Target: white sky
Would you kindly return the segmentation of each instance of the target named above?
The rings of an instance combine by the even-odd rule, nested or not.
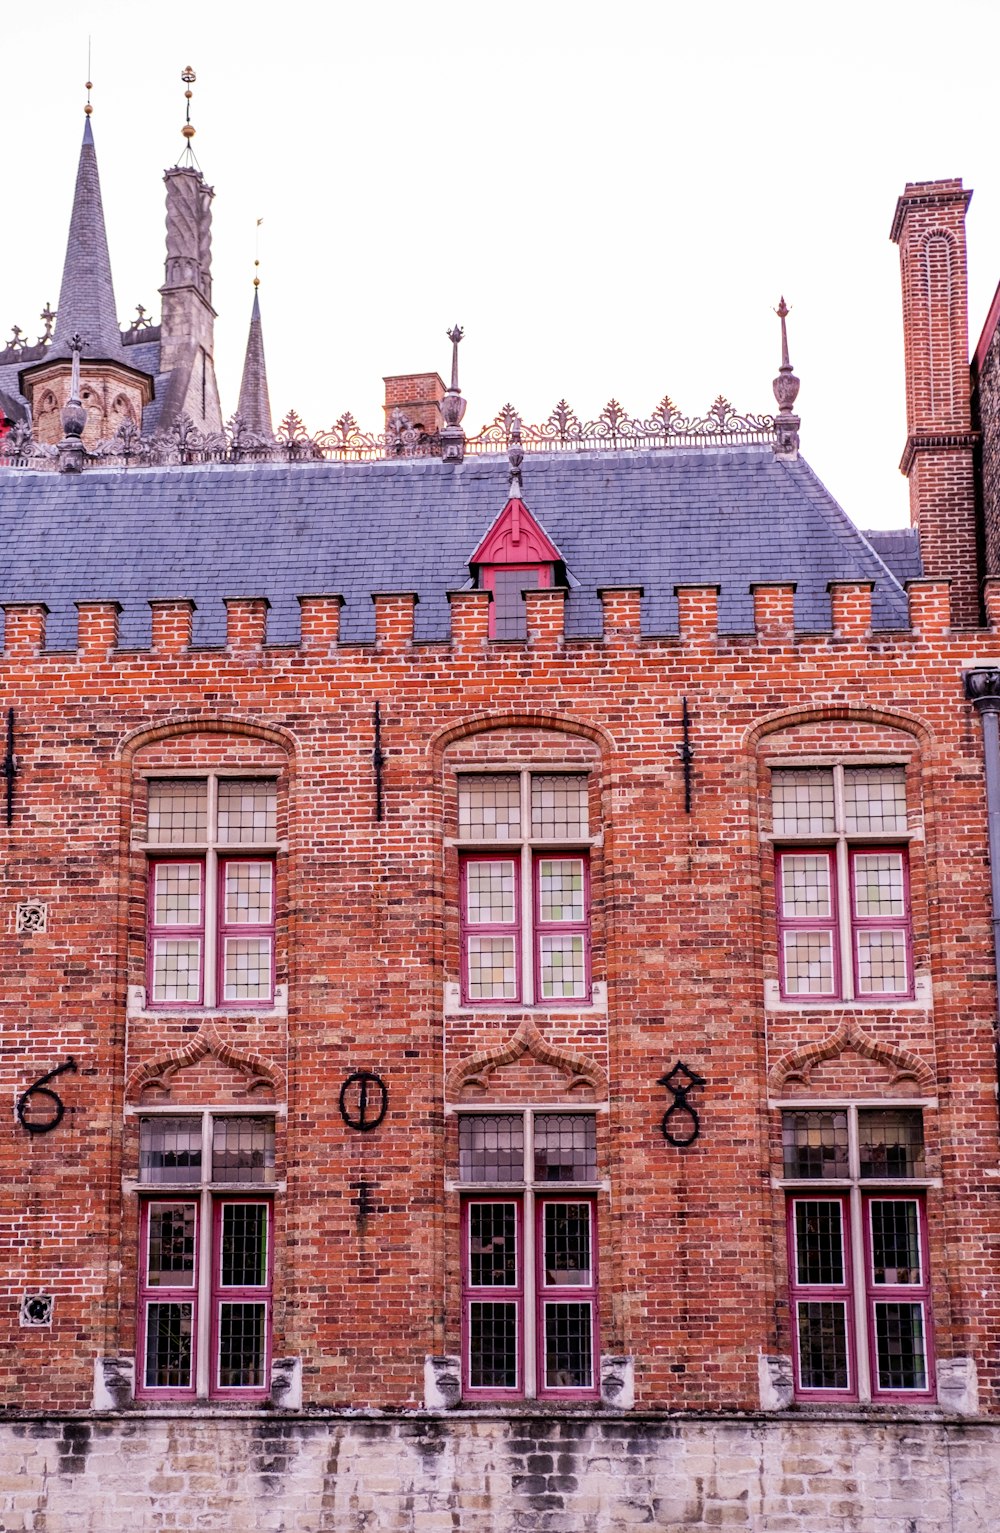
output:
[[[93,39],[94,123],[120,318],[127,322],[139,301],[158,318],[164,232],[162,170],[182,149],[183,65],[195,67],[195,151],[217,195],[213,210],[216,359],[225,416],[234,411],[251,301],[256,218],[261,217],[261,297],[274,422],[293,406],[314,431],[350,408],[365,429],[380,428],[383,374],[449,368],[448,327],[464,324],[460,374],[471,434],[510,398],[527,421],[543,420],[562,395],[587,419],[613,395],[634,415],[647,415],[666,392],[685,413],[703,413],[720,391],[741,410],[770,411],[780,337],[772,306],[787,295],[804,454],[860,526],[905,524],[906,486],[898,471],[904,428],[898,253],[887,238],[896,199],[906,181],[960,175],[976,192],[969,214],[971,348],[975,345],[1000,273],[1000,187],[993,66],[1000,35],[998,0],[787,0],[773,4],[558,0],[313,3],[213,0],[169,9],[131,0],[47,0],[43,7],[7,7],[3,16],[5,184],[0,337],[16,323],[33,335],[44,302],[56,304],[82,123],[88,33]]]

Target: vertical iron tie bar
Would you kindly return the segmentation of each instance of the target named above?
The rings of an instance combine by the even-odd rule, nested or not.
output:
[[[691,800],[692,796],[692,764],[694,757],[694,752],[690,742],[690,717],[686,695],[682,700],[682,743],[676,747],[683,766],[684,778],[684,805],[686,814],[690,814],[692,810]]]
[[[14,751],[14,710],[12,706],[7,711],[6,732],[6,750],[2,769],[5,780],[6,796],[6,825],[11,826],[13,817],[13,806],[14,782],[17,772]]]
[[[375,817],[377,822],[382,822],[384,818],[383,772],[385,757],[381,743],[381,715],[380,704],[377,700],[374,705],[374,747],[372,756],[375,780],[376,800],[376,810]]]

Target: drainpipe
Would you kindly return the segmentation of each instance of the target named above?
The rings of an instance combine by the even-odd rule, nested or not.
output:
[[[1000,1111],[1000,669],[983,669],[965,673],[966,696],[973,704],[981,719],[983,734],[987,812],[988,842],[990,869],[994,964],[997,975],[997,998],[998,1010],[995,1045],[998,1086],[998,1111]]]

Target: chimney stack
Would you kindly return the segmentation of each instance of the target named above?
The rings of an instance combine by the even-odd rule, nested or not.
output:
[[[975,626],[979,620],[979,557],[974,458],[977,436],[972,427],[968,331],[968,306],[965,216],[972,193],[963,189],[961,179],[908,183],[896,209],[890,236],[900,249],[906,382],[907,440],[900,466],[909,483],[912,524],[917,528],[925,576],[951,579],[954,620],[958,626]]]

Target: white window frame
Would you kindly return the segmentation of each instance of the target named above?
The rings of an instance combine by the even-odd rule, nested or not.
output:
[[[859,1099],[848,1102],[812,1098],[771,1100],[768,1107],[778,1112],[845,1112],[848,1124],[848,1173],[847,1177],[772,1178],[772,1186],[785,1194],[784,1219],[787,1227],[789,1201],[797,1197],[836,1195],[849,1200],[850,1284],[852,1298],[853,1358],[857,1376],[857,1396],[844,1404],[861,1405],[872,1404],[872,1359],[869,1352],[868,1299],[871,1285],[867,1282],[864,1216],[865,1201],[882,1192],[903,1197],[908,1193],[923,1201],[923,1216],[926,1220],[926,1191],[942,1186],[940,1177],[861,1177],[858,1114],[865,1111],[926,1110],[938,1107],[936,1098],[881,1098]],[[934,1321],[930,1302],[925,1317],[925,1345],[927,1349],[930,1390],[936,1395],[936,1380],[929,1375]],[[791,1344],[796,1349],[795,1318],[790,1307]],[[907,1393],[900,1391],[899,1404],[906,1405]],[[798,1403],[808,1403],[808,1396],[797,1394]],[[884,1393],[874,1403],[887,1404]],[[931,1277],[927,1274],[927,1288],[931,1288]],[[929,1249],[929,1227],[925,1235]],[[831,1404],[828,1399],[817,1403]]]

